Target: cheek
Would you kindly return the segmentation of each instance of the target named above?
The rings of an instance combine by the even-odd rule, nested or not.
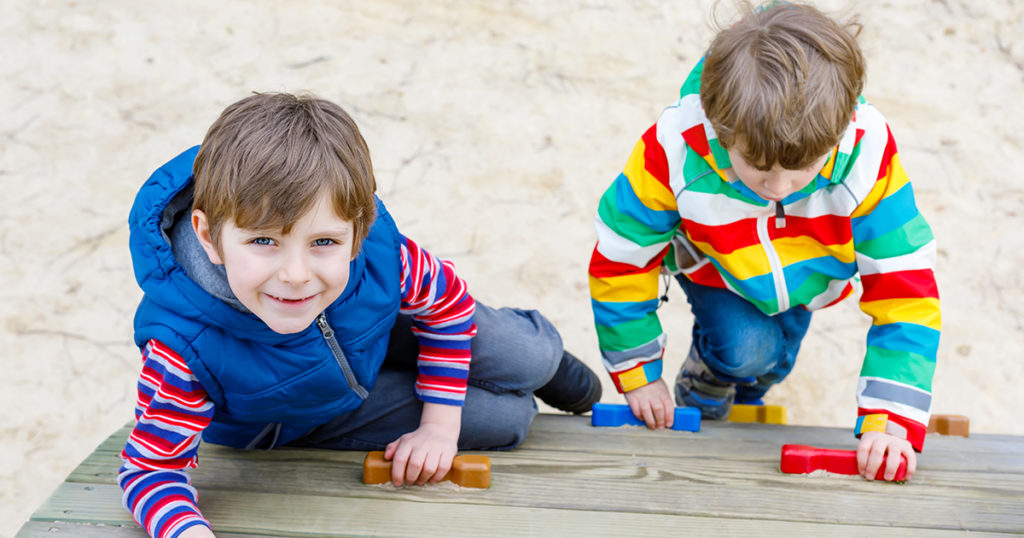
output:
[[[764,173],[752,167],[741,165],[735,167],[736,173],[740,180],[745,184],[749,186],[752,185],[759,185],[764,183]]]
[[[224,265],[228,279],[229,285],[234,293],[239,296],[243,294],[250,293],[267,279],[267,272],[269,271],[264,263],[260,263],[260,260],[249,257],[244,257],[232,256],[228,253],[226,253]]]
[[[331,260],[323,260],[316,272],[321,280],[330,288],[344,288],[347,284],[350,275],[349,266],[349,260],[339,257]]]
[[[815,180],[817,176],[817,172],[813,173],[805,173],[796,179],[795,184],[796,190],[801,190]]]
[[[339,270],[334,274],[333,279],[333,285],[337,287],[345,287],[349,279],[350,273],[348,264],[345,264],[343,269]]]
[[[260,282],[254,276],[251,270],[245,269],[236,269],[234,270],[227,270],[227,276],[229,285],[232,291],[237,297],[241,298],[254,292]]]

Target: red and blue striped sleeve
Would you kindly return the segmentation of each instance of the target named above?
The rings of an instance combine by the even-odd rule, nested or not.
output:
[[[451,262],[441,260],[421,248],[410,239],[403,237],[401,249],[402,280],[400,313],[413,316],[413,332],[419,341],[418,374],[415,389],[421,401],[460,406],[464,403],[471,357],[470,344],[477,331],[474,319],[475,302],[468,292],[465,282],[457,276]]]
[[[143,365],[137,387],[136,423],[121,454],[123,464],[119,470],[118,482],[123,491],[123,504],[137,522],[153,537],[174,538],[186,529],[197,525],[210,526],[198,509],[196,491],[186,470],[196,466],[201,433],[210,423],[214,412],[214,405],[203,388],[179,355],[158,341],[150,340],[142,351]]]

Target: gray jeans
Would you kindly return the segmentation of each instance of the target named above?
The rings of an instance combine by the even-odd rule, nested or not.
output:
[[[553,325],[537,311],[508,308],[493,309],[477,301],[475,317],[478,331],[471,344],[472,357],[458,449],[510,449],[524,441],[537,410],[533,392],[549,381],[555,372],[563,353],[562,340]],[[414,394],[418,343],[411,331],[411,317],[399,316],[391,335],[387,356],[375,385],[362,405],[317,428],[291,445],[345,450],[382,450],[389,443],[418,428],[423,404]]]

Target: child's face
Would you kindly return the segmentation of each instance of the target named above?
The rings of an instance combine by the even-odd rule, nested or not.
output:
[[[727,171],[728,175],[735,177],[765,200],[780,201],[786,197],[804,188],[814,180],[827,160],[829,154],[824,155],[818,159],[807,168],[796,170],[785,169],[777,163],[768,171],[761,171],[743,159],[741,149],[738,144],[732,148],[728,152],[732,165],[731,173]]]
[[[299,219],[287,235],[277,231],[238,229],[232,221],[225,222],[221,229],[219,251],[212,242],[205,214],[198,210],[193,211],[192,219],[193,227],[212,263],[224,265],[231,290],[244,305],[277,333],[286,334],[302,331],[344,291],[349,277],[349,264],[352,259],[353,223],[337,216],[325,196],[313,208]]]

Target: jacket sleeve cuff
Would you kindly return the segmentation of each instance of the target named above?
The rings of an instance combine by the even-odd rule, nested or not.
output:
[[[857,421],[854,428],[856,437],[860,438],[863,433],[874,431],[882,432],[909,441],[916,452],[922,452],[927,429],[925,425],[885,410],[859,408]]]
[[[639,388],[648,384],[661,378],[663,364],[661,358],[639,364],[629,369],[618,372],[609,372],[616,388],[619,393],[624,393]]]

